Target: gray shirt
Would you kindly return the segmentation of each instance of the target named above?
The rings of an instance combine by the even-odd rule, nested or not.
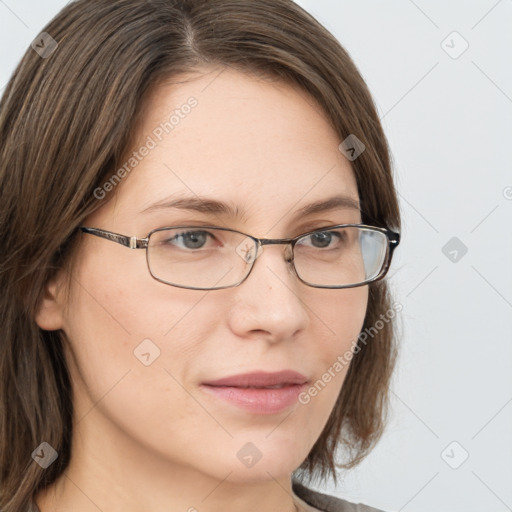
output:
[[[354,503],[311,490],[298,482],[292,481],[292,489],[294,493],[299,499],[299,512],[315,512],[319,511],[324,512],[384,512],[384,511],[359,503]]]

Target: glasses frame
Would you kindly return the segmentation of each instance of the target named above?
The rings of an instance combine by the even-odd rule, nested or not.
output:
[[[79,227],[80,231],[115,242],[131,249],[146,249],[146,261],[150,274],[155,280],[174,287],[197,290],[213,290],[237,287],[247,279],[253,270],[257,257],[252,261],[251,266],[245,277],[235,284],[227,286],[209,288],[192,287],[171,283],[155,276],[152,271],[149,262],[149,240],[153,233],[170,229],[211,229],[234,232],[254,240],[257,256],[261,248],[266,245],[274,245],[283,244],[291,247],[291,256],[286,261],[291,264],[295,275],[302,283],[313,288],[336,289],[352,288],[366,285],[384,278],[389,269],[394,251],[400,242],[400,234],[389,229],[362,224],[339,224],[315,229],[291,238],[274,239],[258,238],[234,229],[208,225],[185,225],[171,226],[153,229],[143,238],[119,234],[101,229],[83,226]],[[297,272],[294,261],[294,248],[297,242],[304,237],[309,236],[317,232],[327,231],[347,227],[358,227],[383,233],[387,239],[386,258],[379,274],[372,278],[359,283],[339,286],[327,285],[318,285],[312,284],[302,279]]]

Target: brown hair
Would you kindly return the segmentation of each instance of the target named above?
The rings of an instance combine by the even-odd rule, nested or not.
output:
[[[58,269],[69,264],[77,244],[76,230],[83,220],[103,204],[93,194],[116,170],[133,137],[133,129],[151,90],[171,77],[207,66],[223,66],[284,81],[300,87],[318,101],[341,141],[353,133],[367,148],[352,164],[361,202],[363,223],[400,229],[400,218],[387,143],[366,84],[341,44],[314,18],[290,0],[79,0],[68,5],[44,28],[59,44],[52,54],[43,58],[30,47],[10,79],[0,103],[0,240],[0,317],[2,321],[2,341],[0,345],[0,510],[14,512],[26,509],[35,493],[55,480],[69,464],[72,429],[72,390],[63,348],[63,331],[42,331],[33,319],[48,281]],[[340,445],[350,452],[349,461],[337,467],[351,468],[367,455],[383,433],[388,403],[389,385],[396,357],[396,338],[393,321],[388,322],[366,344],[359,343],[338,399],[325,428],[295,476],[336,477],[335,451]],[[363,329],[371,328],[392,306],[386,281],[369,284],[369,301]],[[60,456],[45,470],[32,460],[31,452],[45,440]]]

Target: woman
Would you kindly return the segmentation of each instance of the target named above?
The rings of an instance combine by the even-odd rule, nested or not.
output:
[[[1,315],[4,335],[0,355],[2,421],[0,508],[7,511],[261,511],[376,511],[309,490],[307,484],[313,477],[336,479],[335,467],[352,468],[368,454],[383,432],[390,379],[396,355],[392,321],[395,314],[384,278],[399,240],[400,220],[386,140],[365,83],[346,52],[320,24],[290,0],[80,0],[67,6],[44,30],[25,55],[4,92],[0,108],[1,159],[0,164]]]

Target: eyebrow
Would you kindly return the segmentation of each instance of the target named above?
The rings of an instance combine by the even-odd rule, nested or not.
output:
[[[191,197],[184,197],[170,200],[166,199],[151,205],[140,212],[143,213],[148,213],[165,209],[175,209],[195,211],[200,213],[215,214],[222,215],[236,219],[243,217],[245,213],[237,206],[233,206],[228,203],[209,198]],[[305,216],[340,209],[346,209],[360,211],[359,201],[348,196],[335,196],[327,199],[314,202],[299,209],[296,213],[297,216]]]

